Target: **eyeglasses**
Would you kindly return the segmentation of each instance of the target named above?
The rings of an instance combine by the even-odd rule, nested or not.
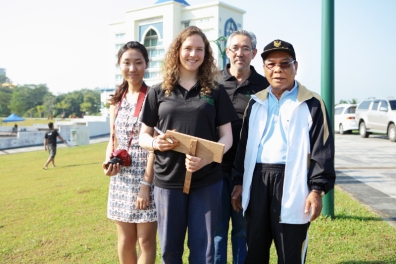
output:
[[[235,47],[228,48],[228,51],[229,49],[232,53],[236,54],[240,49],[241,51],[241,53],[245,55],[250,54],[250,53],[252,50],[252,49],[248,47],[244,47],[240,48],[235,46]]]
[[[273,71],[277,65],[278,66],[282,69],[285,70],[285,69],[289,69],[294,62],[296,62],[296,60],[291,60],[293,61],[288,61],[282,62],[278,64],[274,63],[269,63],[265,64],[265,66],[268,70]]]

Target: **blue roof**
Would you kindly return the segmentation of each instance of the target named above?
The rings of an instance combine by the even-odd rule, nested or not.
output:
[[[17,122],[25,120],[25,119],[20,117],[17,115],[13,113],[11,115],[1,121],[4,122]]]
[[[158,4],[168,2],[177,2],[183,4],[187,6],[190,6],[186,1],[182,0],[159,0],[154,4]]]

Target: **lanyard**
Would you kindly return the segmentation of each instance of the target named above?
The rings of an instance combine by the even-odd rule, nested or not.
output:
[[[142,105],[147,91],[147,86],[143,83],[141,88],[140,89],[136,106],[135,108],[134,117],[138,117],[141,110]],[[121,104],[126,95],[126,94],[128,90],[126,90],[123,95],[121,99],[118,104],[118,107],[116,108],[114,120],[113,124],[112,143],[112,151],[114,151],[114,147],[115,127],[115,120],[118,114],[119,109],[121,108]],[[133,136],[133,128],[132,128],[130,133],[130,137],[128,143],[128,150],[130,147]]]

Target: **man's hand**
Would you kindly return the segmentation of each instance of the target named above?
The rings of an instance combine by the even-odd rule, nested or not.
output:
[[[312,211],[310,222],[312,222],[320,215],[322,208],[322,198],[319,193],[311,191],[306,200],[305,205],[305,209],[304,213],[307,214],[308,214]]]
[[[242,186],[243,185],[235,185],[235,186],[232,192],[231,197],[231,202],[233,209],[237,212],[238,212],[243,209],[241,202]]]

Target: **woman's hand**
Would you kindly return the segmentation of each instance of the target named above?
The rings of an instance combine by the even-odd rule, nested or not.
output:
[[[153,148],[162,152],[165,151],[171,150],[172,149],[179,145],[180,143],[177,139],[170,135],[164,134],[163,135],[159,135],[154,139],[153,144]],[[173,143],[168,142],[169,138]]]
[[[188,171],[193,172],[197,171],[203,167],[211,163],[212,162],[208,162],[208,160],[201,158],[189,155],[190,154],[186,154],[185,164]]]
[[[102,163],[102,167],[104,171],[104,174],[108,176],[114,176],[118,174],[121,168],[121,165],[118,163],[114,164],[110,164],[107,169],[106,166],[108,162],[108,161],[106,161]]]
[[[137,197],[137,201],[136,203],[137,209],[141,210],[145,210],[149,207],[150,203],[150,193],[151,187],[147,185],[141,184],[139,192]]]

